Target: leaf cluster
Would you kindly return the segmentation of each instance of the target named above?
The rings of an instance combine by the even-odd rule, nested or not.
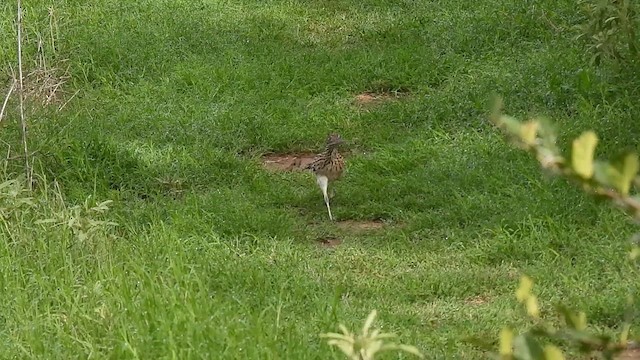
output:
[[[640,221],[640,197],[632,191],[640,182],[638,175],[640,168],[638,154],[633,151],[624,151],[610,160],[596,159],[595,154],[599,139],[595,131],[586,131],[573,140],[569,156],[565,156],[557,149],[555,131],[547,120],[536,118],[523,122],[501,113],[502,104],[499,98],[491,115],[491,121],[503,131],[508,139],[516,146],[527,151],[535,156],[544,170],[568,179],[588,193],[608,200],[631,216],[635,221]],[[527,276],[522,276],[516,295],[517,300],[523,304],[529,317],[536,323],[532,328],[522,334],[515,334],[511,328],[505,326],[500,335],[499,353],[491,355],[496,359],[507,360],[562,360],[566,357],[558,344],[569,344],[582,353],[590,354],[597,353],[606,359],[611,359],[629,347],[629,334],[633,313],[634,299],[630,295],[628,299],[628,310],[618,338],[604,334],[594,334],[588,330],[586,314],[561,304],[554,306],[565,320],[564,328],[556,329],[540,317],[539,307],[537,298],[532,292],[534,281]],[[640,256],[640,249],[635,243],[628,257],[634,262]],[[548,339],[547,345],[542,345],[542,339]]]
[[[632,61],[638,57],[638,41],[636,36],[638,23],[640,19],[632,0],[585,0],[581,4],[587,20],[578,26],[579,34],[576,38],[586,40],[588,49],[592,53],[591,62],[597,65],[606,59],[613,59],[617,61]]]
[[[110,200],[104,201],[93,206],[91,206],[88,198],[83,205],[75,205],[65,211],[57,212],[52,218],[37,220],[35,224],[51,224],[64,227],[70,230],[76,239],[81,242],[87,241],[96,234],[107,229],[118,225],[117,223],[104,220],[99,220],[98,216],[105,213],[109,210],[108,205],[113,202]]]

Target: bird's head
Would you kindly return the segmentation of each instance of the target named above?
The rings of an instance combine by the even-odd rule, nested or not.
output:
[[[328,147],[336,147],[341,144],[345,142],[344,141],[339,134],[335,133],[331,133],[327,138],[326,143]]]

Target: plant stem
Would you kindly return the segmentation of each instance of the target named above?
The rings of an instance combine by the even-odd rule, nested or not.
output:
[[[24,110],[24,101],[23,78],[21,49],[22,37],[22,11],[21,0],[17,0],[17,39],[18,55],[19,89],[21,127],[22,129],[22,139],[25,157],[25,170],[28,187],[31,191],[32,187],[32,174],[30,166],[27,139],[27,125]]]

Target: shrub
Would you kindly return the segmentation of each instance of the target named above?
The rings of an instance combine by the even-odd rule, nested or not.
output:
[[[639,170],[640,162],[636,153],[632,151],[625,151],[609,161],[594,158],[595,149],[599,139],[594,131],[586,131],[573,141],[570,157],[563,157],[555,143],[556,137],[550,124],[542,119],[533,119],[523,122],[501,113],[501,104],[499,100],[491,118],[492,122],[504,131],[507,137],[514,145],[531,153],[535,156],[544,170],[568,179],[588,193],[607,200],[640,222],[640,196],[632,193],[633,186],[640,184]],[[629,342],[629,334],[633,315],[634,299],[630,293],[628,300],[628,309],[618,337],[605,334],[596,334],[588,328],[586,314],[561,304],[556,305],[557,310],[565,320],[565,327],[557,328],[540,317],[538,299],[532,292],[533,280],[526,276],[522,276],[516,295],[518,301],[524,304],[527,314],[534,322],[534,326],[521,334],[516,334],[508,327],[503,328],[500,337],[499,353],[491,355],[496,359],[507,360],[560,360],[565,358],[559,344],[572,346],[582,353],[592,354],[597,353],[606,359],[610,359],[636,344]],[[637,243],[633,243],[629,255],[630,261],[636,261],[640,256],[640,248]],[[628,276],[638,276],[637,272],[633,272]],[[542,345],[543,338],[547,340],[546,344]]]

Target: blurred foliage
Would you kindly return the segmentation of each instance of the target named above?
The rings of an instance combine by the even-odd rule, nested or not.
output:
[[[576,38],[585,40],[589,49],[592,53],[591,62],[597,65],[606,59],[613,59],[617,61],[635,61],[638,56],[638,49],[637,28],[640,17],[636,11],[634,2],[630,0],[588,0],[580,2],[587,20],[578,26],[579,34]]]
[[[618,156],[608,160],[596,159],[595,154],[598,138],[595,132],[588,130],[572,141],[571,153],[569,157],[562,156],[556,145],[556,136],[550,122],[544,119],[536,118],[523,122],[501,113],[502,101],[498,100],[491,116],[491,121],[501,129],[512,144],[533,154],[545,171],[567,178],[588,193],[608,201],[624,211],[637,221],[640,221],[640,197],[632,191],[640,182],[638,175],[640,164],[637,153],[630,151],[621,152]],[[537,298],[533,293],[533,280],[526,275],[521,278],[516,295],[517,300],[524,305],[527,314],[535,323],[528,331],[518,334],[508,327],[503,328],[500,337],[499,353],[491,353],[492,358],[504,360],[560,360],[566,358],[560,346],[571,346],[581,353],[593,355],[598,354],[605,359],[612,359],[636,343],[629,342],[629,334],[634,314],[634,298],[630,292],[627,302],[628,306],[620,332],[617,336],[595,333],[588,327],[586,314],[558,303],[555,308],[565,321],[565,327],[557,328],[541,317]],[[633,263],[640,257],[640,248],[634,239],[629,256]],[[637,266],[633,266],[634,271],[628,276],[637,276]]]

